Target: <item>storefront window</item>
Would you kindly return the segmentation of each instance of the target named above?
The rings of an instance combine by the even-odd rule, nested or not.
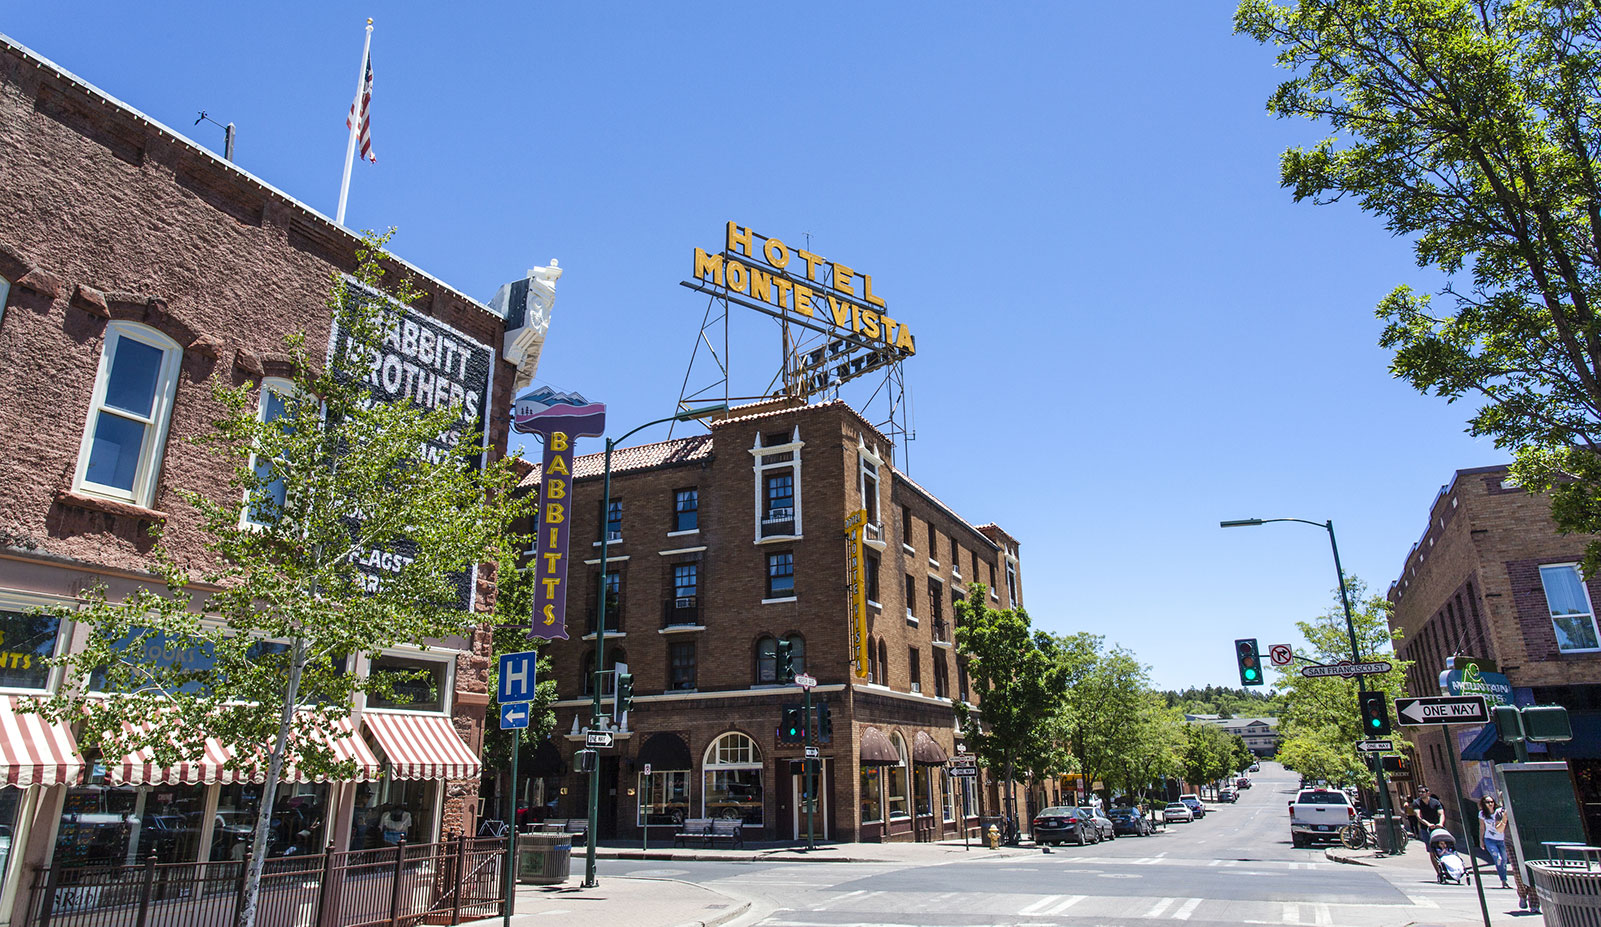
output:
[[[305,784],[283,783],[278,787],[268,840],[267,856],[271,858],[319,853],[328,840],[327,824],[331,787],[327,784]],[[250,847],[259,811],[262,786],[255,784],[237,784],[220,787],[217,809],[213,819],[213,832],[209,859],[213,861],[242,860]]]
[[[439,661],[397,657],[381,657],[372,661],[370,674],[395,674],[383,677],[391,684],[392,696],[370,690],[368,697],[368,707],[389,708],[419,711],[443,711],[446,686],[446,663]]]
[[[0,884],[4,883],[10,859],[10,854],[15,838],[19,806],[24,793],[23,789],[11,787],[0,787]]]
[[[908,776],[907,749],[903,738],[897,733],[894,737],[894,743],[900,759],[899,763],[886,767],[886,782],[887,802],[890,818],[897,819],[909,817],[909,810],[907,792]]]
[[[881,822],[883,818],[882,791],[882,766],[863,766],[860,771],[861,803],[861,819],[863,823]]]
[[[362,783],[358,785],[352,820],[351,849],[371,849],[397,844],[402,838],[409,844],[431,841],[437,805],[438,783],[432,780],[405,780],[395,781],[387,779],[379,783]]]
[[[60,620],[53,616],[29,614],[10,610],[0,610],[0,688],[46,689],[48,685],[50,668],[44,660],[53,654]]]
[[[640,774],[638,791],[639,799],[637,822],[640,826],[651,825],[679,825],[689,814],[689,770],[668,771],[653,771],[650,775]]]
[[[914,774],[916,786],[915,790],[917,814],[921,816],[930,816],[933,812],[932,800],[933,796],[933,778],[930,774],[930,767],[921,766],[916,768]]]
[[[706,816],[743,821],[745,825],[760,826],[764,821],[761,759],[754,742],[743,734],[730,733],[722,736],[708,749],[705,761],[705,775],[703,805]]]
[[[162,863],[197,861],[205,801],[206,785],[113,786],[106,781],[104,765],[95,763],[88,785],[68,790],[60,821],[53,863],[66,866],[103,865],[133,865],[153,855]]]
[[[958,780],[947,776],[943,778],[941,792],[941,804],[942,820],[946,822],[954,821],[955,815],[955,784]]]

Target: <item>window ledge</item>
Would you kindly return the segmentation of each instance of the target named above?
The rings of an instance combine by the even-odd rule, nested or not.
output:
[[[920,622],[919,617],[909,614],[905,616],[907,624],[914,627],[919,626]]]
[[[622,638],[627,636],[626,632],[618,631],[607,631],[605,636],[608,640],[616,638]],[[595,640],[597,636],[595,632],[591,632],[582,636],[581,640],[590,641]]]
[[[798,596],[793,596],[770,598],[765,598],[761,600],[761,604],[771,604],[790,603],[798,601]]]
[[[903,542],[903,544],[901,545],[904,552],[910,554],[915,554],[915,548],[910,545]]]
[[[611,539],[606,542],[608,546],[623,544],[624,538],[617,538]],[[602,543],[601,541],[596,541],[591,543],[593,547],[600,547]]]
[[[933,646],[944,649],[952,649],[953,646],[953,642],[947,641],[936,640],[932,642]]]
[[[940,562],[936,559],[931,556],[928,560],[928,565],[936,569],[940,567]]]
[[[705,625],[674,625],[659,630],[658,633],[662,635],[697,632],[707,630]],[[616,635],[607,635],[610,637]]]
[[[863,542],[865,545],[881,553],[885,551],[887,547],[887,543],[880,539],[876,539],[868,537],[864,537]]]
[[[699,534],[700,532],[698,528],[667,532],[667,537],[675,537]]]
[[[869,607],[877,609],[882,610],[882,605],[878,602],[871,599],[867,599],[866,603]]]
[[[109,499],[68,490],[57,490],[54,494],[54,501],[60,505],[105,513],[128,518],[153,521],[165,522],[168,517],[167,513],[151,509],[129,502]]]
[[[797,534],[792,535],[776,535],[758,539],[755,543],[761,545],[775,543],[787,543],[799,540],[803,540],[803,535]]]

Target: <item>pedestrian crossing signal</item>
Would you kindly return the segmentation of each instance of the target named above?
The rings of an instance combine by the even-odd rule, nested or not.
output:
[[[1239,676],[1242,686],[1259,686],[1264,684],[1263,674],[1257,639],[1237,639],[1235,643]]]

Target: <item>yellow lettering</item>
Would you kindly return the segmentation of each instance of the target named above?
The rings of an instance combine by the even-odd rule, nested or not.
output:
[[[553,604],[546,604],[543,609],[544,619],[543,623],[548,626],[554,624],[556,620]]]
[[[548,503],[546,506],[546,513],[545,522],[548,524],[561,524],[564,520],[564,507],[559,503]]]
[[[559,562],[564,555],[560,553],[551,553],[547,552],[540,555],[547,561],[547,572],[554,574],[557,572]]]
[[[748,228],[741,229],[736,223],[730,220],[727,224],[726,250],[732,252],[737,250],[748,257],[752,255],[752,231]]]
[[[843,327],[850,323],[851,308],[850,304],[842,301],[830,294],[828,300],[835,326]]]
[[[758,268],[752,266],[751,275],[750,295],[754,298],[769,302],[772,302],[772,292],[773,276]]]
[[[852,282],[855,272],[851,267],[834,262],[832,266],[833,270],[833,284],[834,288],[844,292],[855,294],[854,286]]]
[[[776,275],[773,279],[774,284],[778,292],[777,304],[781,307],[788,308],[790,300],[790,293],[793,287],[791,283],[781,275]]]
[[[545,587],[545,594],[546,598],[555,598],[557,590],[561,583],[561,578],[545,578],[541,580]]]
[[[895,332],[898,324],[896,320],[886,315],[881,315],[880,318],[884,326],[884,340],[888,343],[892,344],[896,341]]]
[[[549,542],[547,546],[554,548],[558,546],[559,534],[559,528],[552,527],[550,530]]]
[[[548,480],[546,488],[546,499],[560,499],[565,498],[565,481],[560,479],[553,479]]]
[[[558,474],[570,476],[571,474],[563,456],[552,456],[548,474],[553,475]]]
[[[916,353],[915,345],[909,331],[908,326],[902,323],[896,342],[896,348],[902,350],[909,355]]]
[[[796,311],[809,317],[813,317],[813,306],[812,302],[813,292],[809,287],[796,283],[793,287],[795,295],[795,307]]]
[[[564,451],[569,449],[570,443],[569,436],[563,432],[551,432],[550,439],[549,449],[556,451]]]
[[[864,297],[867,302],[883,309],[886,305],[884,300],[874,294],[872,282],[872,275],[868,274],[862,275],[864,282]]]
[[[816,269],[824,260],[819,256],[802,249],[796,249],[796,254],[806,262],[807,266],[807,279],[816,282]]]
[[[782,241],[775,238],[768,238],[764,244],[764,254],[769,265],[781,269],[786,267],[790,259],[789,251]]]
[[[726,263],[726,272],[727,287],[731,290],[743,293],[747,291],[749,283],[749,274],[746,267],[739,262],[731,260]]]
[[[714,284],[718,286],[724,285],[724,257],[720,254],[709,255],[701,249],[695,247],[694,276],[698,279],[706,280],[709,276]]]
[[[848,308],[850,313],[853,331],[857,333],[861,333],[862,329],[860,314],[860,308],[852,304],[848,304]]]
[[[870,310],[863,309],[858,311],[862,330],[869,338],[876,338],[880,336],[879,321],[879,317],[877,313]]]

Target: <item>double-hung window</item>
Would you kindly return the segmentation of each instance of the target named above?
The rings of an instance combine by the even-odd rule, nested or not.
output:
[[[1576,563],[1541,565],[1540,574],[1558,648],[1562,652],[1580,652],[1601,650],[1601,636],[1598,632],[1592,602]]]
[[[620,500],[613,499],[609,501],[609,505],[606,514],[606,524],[607,540],[612,541],[622,540],[622,504]]]
[[[767,560],[767,583],[766,588],[767,598],[786,598],[795,596],[794,571],[794,556],[792,552],[768,553]]]
[[[780,472],[770,473],[764,477],[765,489],[765,500],[764,521],[792,520],[794,513],[794,478],[793,469]]]
[[[81,447],[74,489],[147,507],[153,502],[183,352],[177,343],[148,326],[113,321],[107,327],[103,352]]]
[[[694,488],[676,490],[674,494],[674,511],[673,516],[674,532],[685,532],[698,530],[698,489]]]
[[[250,463],[258,483],[253,492],[248,491],[242,519],[247,524],[265,526],[276,522],[286,501],[286,487],[282,477],[274,474],[271,460],[263,458],[253,451]],[[293,386],[289,381],[278,378],[269,378],[262,381],[258,417],[263,424],[270,423],[286,414],[287,396],[292,395]]]

